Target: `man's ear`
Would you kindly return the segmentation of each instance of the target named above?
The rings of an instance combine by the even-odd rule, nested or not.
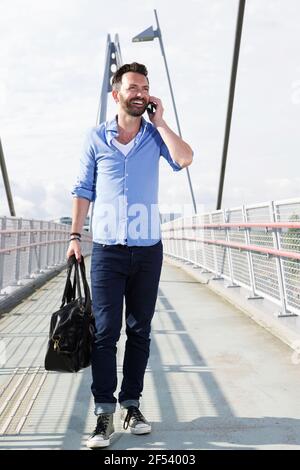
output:
[[[113,89],[112,92],[112,96],[115,102],[118,103],[119,101],[118,95],[118,91],[115,89]]]

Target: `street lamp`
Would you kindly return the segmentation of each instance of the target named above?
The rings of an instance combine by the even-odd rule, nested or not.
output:
[[[182,137],[176,106],[172,87],[165,53],[163,44],[161,31],[159,25],[158,16],[156,10],[154,10],[156,20],[157,28],[155,31],[152,26],[148,28],[144,31],[139,34],[132,39],[132,42],[140,42],[151,41],[158,37],[164,62],[170,90],[174,112],[175,114],[176,122],[179,136]],[[191,181],[190,174],[187,166],[186,169],[190,191],[191,193],[194,210],[195,213],[197,213],[197,209]]]

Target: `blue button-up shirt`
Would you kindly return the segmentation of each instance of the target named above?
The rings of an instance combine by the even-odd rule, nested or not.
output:
[[[174,171],[179,171],[182,167],[172,159],[168,149],[158,131],[153,125],[142,118],[141,127],[134,140],[134,146],[126,156],[112,144],[112,140],[118,136],[118,128],[116,118],[111,121],[103,123],[96,127],[92,128],[88,134],[80,163],[79,176],[72,192],[75,197],[85,198],[94,202],[92,225],[93,241],[104,244],[126,244],[130,246],[148,246],[153,245],[161,239],[158,199],[159,163],[160,155],[166,159]]]

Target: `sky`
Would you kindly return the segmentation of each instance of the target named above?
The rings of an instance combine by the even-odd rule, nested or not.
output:
[[[53,0],[49,1],[27,0],[0,0],[0,134],[17,215],[24,218],[49,219],[70,215],[72,200],[71,191],[77,175],[79,161],[86,133],[96,122],[104,66],[107,35],[118,34],[124,63],[135,61],[144,63],[149,70],[150,93],[161,98],[165,109],[165,120],[173,130],[177,131],[164,64],[158,41],[132,44],[131,38],[150,26],[156,27],[153,9],[157,10],[183,137],[194,149],[194,160],[190,172],[196,200],[200,210],[211,211],[216,207],[238,4],[238,0],[115,0],[112,4],[98,0]],[[299,197],[300,179],[300,2],[296,0],[247,0],[245,12],[222,207],[230,207]],[[192,203],[185,170],[176,173],[161,159],[159,200],[163,211],[175,211]],[[2,179],[0,174],[0,215],[9,215]],[[115,107],[110,97],[107,119],[114,117]]]

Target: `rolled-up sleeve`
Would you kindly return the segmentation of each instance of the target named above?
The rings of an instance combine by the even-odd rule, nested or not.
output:
[[[76,197],[88,199],[90,201],[95,201],[95,153],[93,145],[93,129],[89,131],[86,138],[82,155],[80,159],[79,171],[76,182],[73,188],[72,193],[73,197]]]
[[[178,171],[182,170],[182,167],[177,163],[172,158],[168,148],[164,142],[160,134],[157,131],[156,138],[158,138],[158,143],[160,146],[160,155],[165,158],[173,170],[174,171]]]
[[[161,156],[163,156],[169,164],[173,170],[174,171],[180,171],[182,168],[178,163],[173,160],[167,147],[162,138],[160,136],[161,141],[160,152]]]

